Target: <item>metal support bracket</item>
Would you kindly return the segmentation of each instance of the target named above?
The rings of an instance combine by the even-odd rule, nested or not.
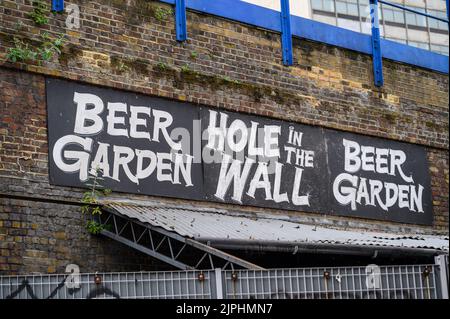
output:
[[[281,0],[281,18],[282,52],[283,63],[285,66],[289,66],[293,65],[293,56],[292,39],[291,24],[290,15],[289,0]]]
[[[51,10],[55,12],[60,12],[64,11],[64,0],[52,0],[52,8]]]
[[[97,220],[103,227],[101,234],[113,239],[182,270],[205,269],[217,269],[215,268],[228,269],[243,268],[248,269],[263,270],[263,268],[217,249],[192,239],[181,236],[173,232],[124,216],[110,208],[104,207],[102,214],[97,216]]]
[[[371,29],[372,34],[371,38],[372,46],[373,70],[374,78],[374,82],[375,86],[380,87],[384,85],[383,71],[382,60],[381,43],[379,26],[378,5],[378,0],[370,0]]]
[[[187,40],[187,36],[186,15],[186,5],[185,0],[175,0],[175,9],[176,39],[178,41],[185,41]]]

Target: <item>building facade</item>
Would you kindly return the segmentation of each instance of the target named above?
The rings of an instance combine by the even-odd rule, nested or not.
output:
[[[150,256],[139,241],[148,226],[159,235],[189,243],[193,248],[238,264],[269,268],[410,263],[431,263],[435,255],[448,253],[448,74],[392,60],[384,60],[385,86],[373,86],[372,59],[367,54],[305,39],[294,39],[294,66],[283,67],[280,37],[277,33],[209,14],[187,10],[188,41],[176,42],[172,7],[161,2],[71,1],[80,14],[79,24],[67,25],[70,13],[48,15],[48,22],[38,25],[29,14],[37,10],[29,1],[2,1],[0,5],[0,54],[4,62],[0,69],[0,275],[64,273],[68,264],[77,264],[83,272],[161,270],[177,268],[171,245],[172,260]],[[85,201],[92,187],[92,169],[102,168],[103,182],[113,193],[97,202]],[[202,144],[219,155],[220,162],[206,162],[204,153],[196,162],[195,142],[203,139]],[[83,212],[84,206],[104,208],[98,233]],[[55,41],[61,33],[65,39],[47,60],[41,37]],[[276,159],[271,170],[250,155]],[[235,152],[245,150],[242,158],[226,155],[225,143]],[[124,220],[123,227],[103,218],[110,214]],[[177,143],[186,131],[193,149]],[[248,181],[230,167],[248,170]],[[240,133],[229,136],[222,129]],[[191,123],[201,121],[199,131]],[[137,229],[126,230],[133,222]],[[123,238],[121,229],[130,234]],[[204,139],[201,131],[209,132]]]
[[[444,22],[422,16],[393,7],[384,4],[380,4],[379,11],[381,36],[386,39],[447,55],[449,51],[448,24]],[[369,34],[371,33],[369,4],[368,0],[303,0],[299,1],[291,1],[292,14],[355,31]],[[447,18],[446,4],[446,0],[394,0],[390,2],[411,8],[417,11],[425,12],[431,15],[445,19]],[[279,1],[265,0],[244,0],[250,3],[279,10]]]

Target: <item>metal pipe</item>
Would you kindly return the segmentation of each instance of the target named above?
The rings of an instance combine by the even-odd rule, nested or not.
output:
[[[442,251],[433,249],[396,247],[374,246],[370,247],[361,245],[335,244],[307,243],[268,241],[258,241],[219,239],[198,239],[199,241],[208,242],[214,247],[218,249],[237,250],[250,250],[264,252],[305,253],[340,254],[374,257],[395,255],[396,256],[404,255],[425,256],[435,256],[443,253]]]
[[[444,22],[449,23],[449,20],[431,15],[427,13],[418,11],[410,8],[383,0],[378,0],[378,2],[383,4],[387,5],[403,10],[414,13],[420,15],[428,17],[434,19]],[[447,4],[448,2],[448,0],[447,0]]]

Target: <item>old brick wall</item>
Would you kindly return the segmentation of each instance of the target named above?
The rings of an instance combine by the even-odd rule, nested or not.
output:
[[[65,267],[70,264],[77,264],[82,272],[109,271],[135,271],[172,270],[170,266],[104,237],[92,235],[85,230],[85,220],[80,214],[79,206],[0,198],[0,274],[65,273]]]
[[[288,214],[306,222],[395,232],[448,233],[448,75],[390,61],[384,61],[385,86],[380,89],[373,86],[371,57],[358,53],[304,40],[294,40],[295,66],[286,68],[281,64],[280,35],[219,18],[188,12],[189,40],[185,43],[176,43],[173,16],[167,12],[171,7],[147,1],[83,0],[65,2],[80,4],[81,29],[66,30],[65,25],[66,14],[51,16],[47,25],[37,26],[27,17],[32,8],[28,0],[2,0],[0,4],[0,60],[4,62],[0,69],[0,190],[1,194],[80,200],[82,190],[51,186],[48,182],[45,90],[45,76],[53,76],[159,96],[307,124],[333,128],[423,145],[427,148],[432,182],[435,219],[432,228],[356,219],[267,210],[274,213]],[[68,261],[83,263],[84,271],[93,271],[98,266],[108,270],[140,268],[142,264],[151,267],[151,263],[139,254],[125,255],[120,245],[89,236],[80,225],[82,217],[77,207],[38,202],[20,201],[2,198],[0,204],[0,265],[0,273],[62,271]],[[16,37],[35,45],[44,31],[54,36],[64,32],[67,41],[60,56],[43,63],[11,63],[3,60]],[[200,206],[230,207],[250,211],[262,211],[256,208],[206,203],[196,203]],[[25,259],[34,255],[42,259],[42,263],[33,264]],[[186,203],[180,200],[155,199],[164,202]],[[110,256],[113,250],[121,251]]]

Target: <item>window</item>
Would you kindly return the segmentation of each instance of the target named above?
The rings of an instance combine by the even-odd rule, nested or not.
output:
[[[447,55],[449,54],[449,48],[445,44],[448,39],[448,27],[447,23],[413,13],[388,5],[380,3],[378,7],[380,25],[379,23],[381,37],[400,43],[407,44],[419,48]],[[338,26],[346,29],[371,35],[371,24],[369,0],[310,0],[313,11],[313,19],[325,23]],[[436,10],[427,9],[419,6],[427,4],[430,5],[430,1],[439,1],[437,0],[429,0],[415,1],[405,0],[400,1],[388,0],[412,9],[416,11],[426,13],[440,18],[447,19],[447,15],[446,11],[442,9]],[[422,4],[412,5],[413,2]],[[413,39],[409,42],[407,39]]]
[[[334,4],[334,0],[322,0],[324,9],[326,11],[334,12],[335,10]]]
[[[387,22],[392,22],[396,23],[403,24],[405,23],[404,14],[402,10],[396,8],[385,6],[384,5],[382,9],[383,15],[383,19]]]
[[[431,44],[430,47],[431,51],[435,52],[436,53],[447,55],[449,55],[449,47],[444,45]]]
[[[370,21],[370,7],[366,4],[365,0],[360,0],[359,3],[359,9],[360,15],[363,19],[364,22],[364,18],[368,21]],[[383,15],[382,13],[381,6],[379,6],[378,11],[379,20],[380,18],[381,20]],[[368,1],[367,2],[368,4]]]
[[[427,25],[427,21],[426,17],[414,13],[408,12],[406,12],[406,23],[411,26],[415,26],[426,27]],[[417,10],[415,11],[425,12],[425,9],[416,7],[409,7],[412,9]]]
[[[343,14],[345,15],[358,16],[358,1],[356,0],[337,0],[336,3],[336,9],[337,13]]]
[[[334,1],[335,0],[312,0],[312,9],[317,10],[332,12],[335,12]]]
[[[428,24],[430,28],[438,29],[443,30],[447,30],[448,28],[446,23],[432,18],[428,18]],[[430,15],[445,19],[447,18],[446,13],[442,11],[432,10],[427,10]]]

